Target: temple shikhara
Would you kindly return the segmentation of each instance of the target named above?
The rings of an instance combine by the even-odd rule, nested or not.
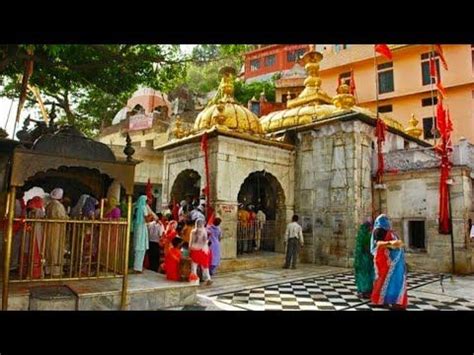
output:
[[[12,219],[16,191],[40,187],[48,193],[61,184],[73,207],[82,194],[94,196],[99,204],[105,198],[126,203],[120,219],[106,221],[101,215],[92,221],[46,219],[43,223],[32,217],[33,230],[25,230],[25,236],[32,236],[37,222],[44,228],[55,228],[59,222],[67,258],[61,261],[61,267],[66,266],[59,279],[67,279],[73,289],[81,289],[80,283],[90,279],[118,281],[112,301],[114,309],[138,309],[144,305],[139,295],[138,275],[128,275],[127,268],[133,214],[132,204],[141,194],[151,194],[155,211],[169,210],[173,214],[183,201],[200,200],[206,220],[221,218],[220,271],[244,270],[259,266],[282,266],[285,258],[285,228],[296,213],[303,230],[304,245],[299,256],[302,263],[351,268],[354,262],[355,237],[361,223],[382,213],[386,213],[406,248],[406,260],[409,271],[467,274],[474,272],[474,244],[469,234],[474,213],[473,168],[474,146],[464,139],[445,145],[423,139],[421,118],[413,115],[400,121],[397,117],[358,105],[349,82],[341,81],[334,92],[323,91],[320,67],[325,59],[315,46],[300,45],[293,49],[302,57],[298,64],[284,66],[285,72],[276,82],[277,103],[270,112],[254,113],[250,103],[238,103],[234,96],[235,68],[223,67],[220,71],[220,84],[214,96],[198,110],[186,106],[184,95],[172,97],[149,88],[137,91],[108,127],[104,127],[95,141],[85,137],[72,127],[38,124],[33,129],[26,125],[18,134],[19,142],[0,138],[3,199],[4,214],[11,217],[10,229],[21,219]],[[33,282],[34,260],[32,256],[21,273],[9,276],[11,290],[27,281]],[[87,230],[100,236],[98,256],[87,258]],[[180,299],[192,298],[196,288],[185,284],[178,291]],[[440,165],[443,161],[446,165],[445,193],[440,192]],[[96,301],[88,301],[88,295],[78,303],[85,309],[98,309]],[[447,206],[446,219],[440,218],[440,203]],[[439,193],[446,194],[449,200],[441,201]],[[34,248],[27,243],[21,248]]]

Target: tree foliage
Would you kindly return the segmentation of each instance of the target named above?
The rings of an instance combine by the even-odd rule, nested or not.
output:
[[[245,105],[250,99],[254,98],[258,100],[260,97],[261,93],[264,93],[267,100],[271,102],[275,102],[275,86],[273,81],[269,81],[255,82],[247,84],[239,80],[235,81],[235,88],[234,95],[237,101]]]
[[[91,135],[104,123],[109,123],[117,111],[126,104],[127,98],[142,85],[166,92],[174,87],[184,77],[186,59],[183,58],[178,45],[130,45],[0,45],[0,73],[2,86],[0,95],[12,98],[19,96],[21,77],[23,73],[25,60],[30,58],[35,62],[30,84],[37,86],[44,97],[46,106],[54,103],[60,108],[61,120],[78,126]],[[28,94],[29,107],[37,101],[32,94]],[[27,49],[32,50],[32,56],[28,56]]]

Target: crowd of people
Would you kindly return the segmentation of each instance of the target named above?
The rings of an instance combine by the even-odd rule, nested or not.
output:
[[[146,268],[158,272],[165,273],[168,280],[179,281],[183,280],[195,281],[200,279],[207,284],[211,284],[211,276],[215,273],[220,262],[221,219],[213,214],[206,221],[204,200],[187,198],[178,205],[169,205],[167,210],[156,214],[151,207],[151,201],[144,194],[134,202],[131,241],[131,266],[135,272],[140,273]],[[81,195],[73,207],[61,188],[55,188],[45,198],[36,196],[26,202],[22,191],[17,191],[13,232],[11,266],[11,271],[18,272],[19,265],[23,264],[23,275],[31,274],[32,278],[41,278],[45,276],[58,277],[64,276],[67,265],[66,259],[70,256],[72,247],[66,235],[66,223],[50,223],[47,228],[43,223],[28,224],[29,235],[21,245],[25,218],[57,220],[67,220],[72,219],[89,220],[102,218],[106,220],[119,220],[126,215],[126,204],[120,204],[115,197],[107,198],[102,212],[99,200],[86,194]],[[85,224],[81,252],[76,251],[79,265],[79,276],[93,276],[95,268],[90,265],[97,265],[98,254],[102,252],[98,244],[103,244],[106,238],[99,242],[97,231],[93,230],[97,225]],[[104,235],[115,235],[116,229],[109,233],[108,229],[116,226],[102,226]],[[32,273],[28,262],[31,258],[33,264]],[[35,244],[30,247],[30,240]],[[33,251],[32,258],[29,250]]]
[[[246,206],[241,203],[238,210],[238,221],[239,221],[237,233],[238,247],[238,252],[239,254],[252,252],[261,250],[262,244],[263,231],[267,218],[261,207],[256,208],[254,205],[250,204]]]
[[[135,273],[142,273],[144,268],[148,268],[153,271],[165,273],[168,280],[177,281],[189,281],[193,282],[201,280],[208,286],[212,283],[211,277],[215,273],[220,262],[220,242],[223,234],[220,227],[221,218],[211,215],[206,222],[205,209],[205,204],[203,200],[186,198],[178,205],[169,205],[168,209],[156,214],[152,209],[146,195],[141,195],[134,206],[133,231],[133,246],[134,256],[133,269]]]

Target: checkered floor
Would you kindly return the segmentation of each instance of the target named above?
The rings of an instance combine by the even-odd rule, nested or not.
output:
[[[375,308],[370,306],[368,300],[360,299],[357,295],[353,273],[340,273],[335,275],[324,276],[246,290],[218,295],[213,299],[227,304],[248,310],[354,310],[358,311],[369,310],[386,310],[382,308]],[[461,299],[450,302],[443,302],[414,297],[409,295],[409,305],[408,310],[474,310],[474,303]],[[440,275],[429,273],[408,273],[408,289],[411,290],[427,284],[440,281]]]

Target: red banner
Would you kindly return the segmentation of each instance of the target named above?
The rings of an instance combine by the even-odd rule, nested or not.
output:
[[[206,214],[209,219],[212,213],[212,209],[210,203],[210,179],[209,170],[208,149],[208,136],[206,131],[202,136],[201,141],[201,150],[204,152],[205,164],[206,185],[204,189],[205,194],[206,198],[206,210],[207,210]]]
[[[383,183],[384,163],[384,158],[382,150],[383,143],[385,140],[385,136],[386,126],[382,119],[380,117],[377,119],[375,132],[377,139],[377,144],[378,152],[377,150],[378,166],[376,176],[377,183],[381,184]]]

